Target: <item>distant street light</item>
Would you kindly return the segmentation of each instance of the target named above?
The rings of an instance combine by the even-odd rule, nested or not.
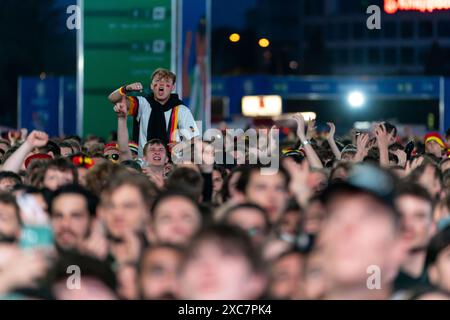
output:
[[[263,48],[267,48],[270,44],[270,41],[266,38],[261,38],[259,41],[259,46]]]
[[[236,43],[240,41],[240,35],[238,33],[234,33],[229,36],[229,40],[234,43]]]
[[[365,102],[366,99],[364,94],[362,92],[358,91],[352,91],[354,92],[350,92],[347,98],[349,105],[354,108],[359,108],[363,106]]]

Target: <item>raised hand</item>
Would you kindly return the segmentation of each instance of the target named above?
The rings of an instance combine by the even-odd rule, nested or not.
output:
[[[91,228],[91,232],[88,238],[85,239],[79,244],[78,249],[82,252],[89,255],[96,257],[101,260],[105,259],[107,256],[109,251],[109,247],[108,243],[103,227],[101,223],[97,218],[92,223]]]
[[[142,169],[144,174],[148,177],[150,181],[151,181],[160,189],[162,189],[164,186],[164,179],[163,175],[153,172],[150,167],[146,167]]]
[[[202,154],[202,161],[201,168],[202,172],[207,173],[211,173],[213,170],[213,168],[215,160],[215,150],[214,145],[210,144],[203,143]]]
[[[305,130],[305,121],[303,115],[300,113],[296,113],[293,117],[297,124],[297,135],[301,140],[305,140],[306,139]]]
[[[128,109],[125,96],[122,96],[122,98],[121,102],[115,104],[114,108],[114,112],[116,113],[119,118],[126,118],[128,113]]]
[[[307,128],[306,138],[307,140],[311,140],[316,134],[317,127],[316,124],[316,120],[311,120],[308,125]]]
[[[357,149],[359,152],[359,150],[363,151],[367,151],[369,140],[369,135],[367,134],[361,134],[356,137],[357,144]]]
[[[356,137],[357,152],[353,160],[356,162],[362,161],[367,155],[370,148],[368,147],[369,141],[369,135],[367,134],[361,134]]]
[[[406,175],[408,175],[423,163],[424,159],[424,157],[419,157],[407,162],[406,164],[405,171]]]
[[[8,139],[11,145],[15,145],[17,142],[21,141],[21,132],[19,131],[9,131],[8,134]]]
[[[406,164],[407,159],[407,155],[403,150],[399,149],[398,149],[394,151],[391,151],[391,153],[397,156],[398,160],[398,165],[404,167]]]
[[[37,148],[42,147],[46,145],[49,139],[48,135],[44,132],[34,130],[36,131],[32,131],[28,137],[27,136],[26,142],[32,146],[33,148]]]
[[[388,167],[389,165],[389,160],[388,147],[393,138],[392,133],[388,133],[384,124],[380,124],[375,130],[375,134],[380,154],[379,158],[380,164],[380,165],[384,167]]]
[[[327,139],[330,140],[334,140],[334,138],[336,130],[335,124],[331,122],[328,122],[327,125],[328,125],[330,129]]]
[[[137,83],[130,84],[126,86],[126,90],[129,91],[134,91],[141,92],[143,89],[143,85],[139,82],[135,82]]]
[[[301,164],[297,164],[293,159],[286,158],[283,163],[285,168],[291,176],[289,187],[289,191],[296,197],[297,201],[300,205],[306,205],[312,192],[308,185],[308,178],[310,173],[310,169],[309,165],[307,161],[303,161]]]
[[[382,146],[386,146],[386,148],[393,139],[393,137],[392,133],[388,133],[384,124],[380,124],[375,130],[375,134],[377,141],[378,144]]]

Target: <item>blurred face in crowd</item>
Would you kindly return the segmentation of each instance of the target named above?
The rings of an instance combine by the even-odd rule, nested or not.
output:
[[[155,238],[160,243],[167,243],[179,245],[186,245],[191,238],[201,225],[201,216],[197,207],[187,198],[180,196],[173,196],[163,200],[154,208],[152,225]]]
[[[74,179],[72,171],[68,170],[66,171],[62,171],[56,168],[51,168],[51,167],[46,170],[46,171],[43,182],[45,187],[46,187],[51,190],[54,191],[60,187],[66,185],[70,184],[74,182]]]
[[[441,191],[442,187],[441,181],[439,179],[436,175],[436,169],[435,167],[427,164],[422,174],[419,178],[419,179],[418,183],[425,187],[432,197],[434,199],[438,199]]]
[[[0,191],[4,191],[8,192],[12,191],[12,189],[16,186],[17,182],[15,179],[9,178],[4,178],[0,180]]]
[[[73,151],[72,152],[72,148],[68,147],[62,147],[60,148],[61,152],[61,156],[63,157],[67,157],[71,155]]]
[[[255,203],[267,210],[271,223],[274,223],[278,221],[285,207],[288,195],[286,189],[284,176],[280,173],[273,175],[262,175],[257,171],[253,171],[250,176],[245,192],[246,197],[249,202]]]
[[[14,206],[10,204],[0,202],[0,241],[6,239],[18,239],[20,235],[21,230],[21,226],[18,217],[18,215]]]
[[[164,176],[167,177],[174,168],[174,165],[171,163],[167,163],[164,167]]]
[[[216,170],[213,170],[212,174],[213,186],[213,191],[217,193],[218,191],[219,193],[222,188],[223,184],[223,179],[221,174],[220,171]]]
[[[79,167],[78,169],[77,167],[78,177],[78,181],[80,185],[85,186],[86,186],[86,176],[89,171],[89,170],[83,167]]]
[[[340,167],[333,171],[331,178],[330,176],[330,181],[333,182],[336,180],[343,180],[343,181],[347,180],[348,175],[348,171],[343,167]]]
[[[232,174],[228,182],[228,191],[231,199],[233,200],[237,200],[241,198],[241,194],[237,189],[236,191],[236,186],[241,174],[240,172],[236,172]]]
[[[67,285],[69,279],[65,279],[54,284],[52,290],[57,300],[116,300],[117,298],[116,294],[108,287],[99,280],[95,278],[87,276],[82,276],[80,282],[80,288],[75,290],[73,289],[69,289]]]
[[[301,254],[296,252],[293,252],[275,261],[272,266],[271,271],[271,281],[269,287],[269,294],[271,298],[287,300],[294,298],[297,293],[298,287],[301,286],[301,277],[303,270],[303,258]]]
[[[322,172],[317,171],[315,172],[311,172],[308,177],[308,185],[309,187],[314,193],[319,192],[323,190],[327,187],[328,179],[326,175]]]
[[[341,156],[341,159],[344,161],[352,161],[356,153],[357,152],[351,151],[346,151],[348,152],[343,152]]]
[[[428,267],[428,274],[430,282],[434,285],[446,291],[450,291],[450,245],[443,250],[439,253],[436,260],[433,265]]]
[[[159,101],[160,102],[164,102],[170,98],[171,92],[175,89],[175,85],[173,82],[173,80],[166,76],[164,76],[160,74],[156,74],[152,80],[151,87],[152,90],[155,96],[155,100]]]
[[[435,230],[435,226],[433,222],[432,213],[432,204],[424,199],[419,198],[412,195],[402,195],[396,199],[396,205],[402,216],[402,222],[406,239],[410,242],[411,250],[421,250],[425,249]]]
[[[150,166],[160,167],[164,167],[168,160],[165,146],[161,144],[152,144],[147,147],[147,151],[144,158]]]
[[[399,267],[406,253],[406,246],[403,242],[400,232],[394,222],[392,210],[369,194],[341,192],[332,196],[326,205],[327,216],[320,234],[320,242],[323,246],[324,274],[327,282],[333,290],[345,290],[349,288],[357,288],[361,290],[367,290],[366,283],[368,275],[367,271],[370,266],[376,266],[380,268],[382,274],[381,281],[382,288],[387,288],[396,275]]]
[[[310,201],[305,211],[303,230],[308,234],[316,234],[320,231],[322,223],[324,219],[326,214],[325,209],[321,202],[317,200]]]
[[[264,284],[260,276],[255,274],[248,259],[238,249],[228,248],[216,241],[208,239],[197,245],[191,256],[187,258],[181,272],[179,286],[180,284],[180,295],[183,299],[194,300],[242,300],[255,299],[262,291]]]
[[[251,239],[254,244],[258,246],[262,244],[266,237],[269,227],[267,223],[263,213],[259,210],[252,208],[240,208],[232,211],[228,216],[226,222],[231,225],[238,227],[247,232]]]
[[[268,241],[264,243],[264,245],[262,249],[262,253],[265,261],[271,261],[276,259],[282,254],[290,250],[292,246],[292,243],[276,237],[271,237]]]
[[[140,290],[142,298],[147,300],[160,299],[176,299],[177,275],[179,271],[181,256],[180,252],[172,248],[163,246],[149,249],[145,252],[144,252],[141,264],[141,269],[139,277]]]
[[[135,266],[131,264],[127,265],[122,265],[116,272],[116,276],[118,283],[118,287],[116,290],[120,298],[128,300],[134,300],[138,299],[138,288],[137,271]]]
[[[64,249],[74,249],[87,237],[90,225],[90,216],[86,199],[82,195],[74,193],[64,193],[53,200],[53,203],[51,217],[51,221],[55,236],[55,239],[58,246]]]
[[[95,138],[89,140],[84,143],[84,148],[88,150],[91,150],[92,148],[100,143],[99,139]]]
[[[300,227],[300,212],[295,210],[291,210],[284,213],[283,214],[280,220],[279,230],[281,234],[288,234],[294,236],[298,234]]]
[[[440,145],[435,141],[431,140],[432,141],[428,141],[425,145],[425,151],[428,153],[434,154],[436,156],[440,158],[442,155],[442,149]]]
[[[48,214],[48,205],[42,193],[33,193],[29,195],[34,199],[34,200],[38,206],[42,209],[44,213]]]
[[[319,250],[315,250],[309,254],[305,259],[305,263],[303,273],[303,282],[302,280],[303,287],[300,288],[300,297],[304,299],[311,300],[315,300],[322,299],[325,293],[326,289],[326,283],[324,278],[323,263],[323,259],[321,254]]]
[[[101,216],[106,224],[108,231],[112,236],[120,239],[130,232],[135,233],[143,230],[146,217],[149,213],[149,210],[138,188],[132,185],[124,184],[112,191],[111,194],[102,194]]]

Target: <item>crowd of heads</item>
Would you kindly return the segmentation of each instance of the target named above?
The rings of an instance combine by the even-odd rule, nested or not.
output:
[[[273,175],[262,174],[262,164],[220,164],[208,162],[208,141],[192,142],[204,146],[201,165],[188,160],[175,163],[170,148],[160,140],[151,140],[142,149],[141,157],[137,143],[129,142],[132,158],[123,160],[123,154],[116,142],[90,136],[85,139],[75,136],[50,139],[45,133],[34,131],[20,139],[0,139],[0,297],[28,299],[220,299],[229,300],[266,299],[310,300],[319,299],[450,299],[450,166],[447,141],[435,132],[419,138],[401,134],[391,123],[379,123],[367,132],[351,132],[337,137],[327,132],[317,132],[313,123],[306,126],[304,134],[285,131],[279,150],[280,167]],[[216,150],[237,159],[239,155],[233,150]]]

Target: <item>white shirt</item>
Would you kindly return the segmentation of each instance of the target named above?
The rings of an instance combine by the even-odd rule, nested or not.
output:
[[[185,139],[189,140],[200,135],[199,130],[191,112],[186,106],[180,105],[178,109],[178,124],[176,132],[176,142],[180,142],[182,135]],[[142,157],[143,155],[143,149],[148,140],[147,141],[147,136],[148,124],[152,110],[151,106],[145,97],[137,97],[139,103],[138,110],[136,117],[140,124],[139,133],[139,156]],[[165,112],[166,130],[170,129],[169,128],[171,115],[173,109]]]

